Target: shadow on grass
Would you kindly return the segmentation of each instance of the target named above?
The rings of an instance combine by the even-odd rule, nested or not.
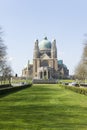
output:
[[[4,97],[10,94],[15,93],[24,89],[28,88],[32,86],[32,84],[27,84],[29,85],[20,86],[12,87],[12,86],[8,88],[0,90],[0,98]]]

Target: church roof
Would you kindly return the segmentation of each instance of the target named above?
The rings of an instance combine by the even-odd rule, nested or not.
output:
[[[68,68],[67,67],[64,63],[63,65],[63,60],[58,60],[58,65],[62,65],[64,68]]]
[[[63,64],[63,60],[58,60],[58,64],[61,65]]]
[[[51,49],[51,43],[47,38],[46,36],[39,44],[39,49],[42,50]]]

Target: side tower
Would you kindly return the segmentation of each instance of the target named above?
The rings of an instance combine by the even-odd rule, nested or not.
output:
[[[35,42],[33,56],[33,77],[37,77],[37,72],[39,65],[40,67],[39,54],[39,48],[38,43],[39,43],[37,39]]]
[[[51,58],[53,63],[53,67],[57,72],[58,68],[58,64],[57,60],[58,62],[57,55],[57,51],[56,42],[55,38],[52,42],[51,53]]]

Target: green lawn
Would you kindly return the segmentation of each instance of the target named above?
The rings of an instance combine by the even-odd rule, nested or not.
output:
[[[58,85],[34,85],[31,87],[20,91],[1,98],[0,99],[0,130],[87,130],[87,96],[79,94],[69,90],[67,90],[63,88]]]

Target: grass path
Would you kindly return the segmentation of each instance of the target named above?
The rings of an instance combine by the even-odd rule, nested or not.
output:
[[[86,96],[79,94],[76,93],[69,90],[66,90],[58,85],[34,85],[30,88],[28,88],[19,92],[14,93],[9,95],[2,98],[0,98],[0,130],[87,130],[87,96]]]

